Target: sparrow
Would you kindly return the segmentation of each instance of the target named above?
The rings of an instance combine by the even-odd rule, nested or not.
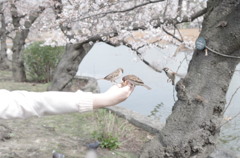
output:
[[[149,90],[151,89],[149,86],[145,85],[143,81],[138,77],[134,75],[127,75],[123,77],[122,80],[124,84],[126,81],[127,81],[135,86],[139,85],[137,86],[143,86]]]
[[[168,80],[168,82],[172,81],[172,85],[176,84],[175,83],[175,80],[176,72],[174,72],[168,68],[166,67],[164,68],[163,69],[166,74],[168,78],[167,82]]]
[[[175,77],[178,76],[180,78],[184,78],[186,74],[180,74],[173,71],[166,67],[164,68],[163,69],[169,79],[166,81],[169,81],[167,82],[172,81],[172,85],[175,85]]]
[[[65,158],[65,155],[62,154],[57,152],[54,150],[53,150],[52,154],[52,158]]]
[[[103,78],[99,78],[102,79],[112,82],[116,83],[116,80],[123,74],[124,70],[122,68],[118,68],[118,69],[109,74]]]
[[[87,144],[88,149],[97,149],[100,145],[101,143],[98,141],[95,142]]]

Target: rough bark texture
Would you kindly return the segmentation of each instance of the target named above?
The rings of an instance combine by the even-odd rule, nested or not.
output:
[[[12,22],[16,31],[15,36],[13,39],[13,45],[12,50],[13,54],[12,57],[12,67],[13,77],[14,81],[21,82],[26,81],[26,77],[24,65],[22,57],[22,51],[24,47],[26,38],[27,38],[30,30],[30,28],[35,21],[44,10],[46,8],[39,7],[37,11],[32,11],[27,19],[30,19],[25,21],[22,29],[19,29],[21,25],[20,22],[23,17],[25,17],[25,15],[19,15],[16,7],[14,3],[12,3],[11,6]]]
[[[3,11],[2,12],[3,7],[3,3],[0,3],[0,27],[1,25],[0,32],[0,42],[1,40],[0,47],[0,69],[4,69],[3,70],[11,68],[9,67],[9,63],[6,52],[7,48],[6,38],[7,36],[7,32],[6,28],[5,17]]]
[[[146,145],[140,158],[205,158],[215,149],[216,141],[219,135],[220,129],[219,127],[223,116],[223,112],[226,101],[225,97],[234,71],[236,66],[239,62],[239,59],[226,58],[209,52],[209,56],[205,56],[203,52],[195,51],[189,66],[188,72],[185,78],[180,80],[177,84],[176,87],[178,98],[177,102],[173,105],[172,113],[168,118],[165,126],[157,137]],[[240,7],[239,0],[209,0],[207,12],[204,19],[202,32],[199,34],[207,40],[207,46],[221,53],[231,55],[240,56]],[[227,26],[223,27],[216,27],[222,20],[227,21]]]
[[[65,52],[55,71],[52,83],[48,88],[48,90],[56,91],[60,91],[64,89],[72,80],[76,74],[78,69],[78,67],[84,57],[89,51],[92,47],[93,46],[87,43],[83,44],[84,43],[81,43],[77,44],[67,44]]]

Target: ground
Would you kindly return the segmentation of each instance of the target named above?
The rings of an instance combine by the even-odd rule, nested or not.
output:
[[[1,158],[30,158],[34,157],[41,158],[48,158],[52,157],[52,151],[54,150],[63,154],[68,158],[83,158],[87,151],[86,145],[96,141],[92,133],[105,132],[113,133],[119,140],[121,146],[117,149],[113,150],[98,148],[96,153],[102,158],[119,158],[117,157],[133,158],[137,157],[144,143],[153,137],[149,133],[130,124],[125,120],[118,117],[111,113],[101,109],[96,111],[78,114],[80,113],[51,116],[46,116],[38,118],[19,119],[9,120],[1,120],[0,125],[0,152]],[[0,71],[0,88],[12,90],[17,89],[25,89],[35,91],[44,91],[48,84],[24,83],[13,83],[11,80],[11,73]]]

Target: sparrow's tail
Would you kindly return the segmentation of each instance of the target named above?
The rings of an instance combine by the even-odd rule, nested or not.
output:
[[[152,89],[148,86],[146,85],[142,85],[149,90],[150,90]]]

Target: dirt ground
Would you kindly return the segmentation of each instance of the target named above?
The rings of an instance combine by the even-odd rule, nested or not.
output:
[[[88,150],[87,148],[87,144],[95,142],[96,140],[93,136],[94,131],[100,132],[108,127],[113,131],[109,131],[116,134],[120,143],[120,148],[113,150],[98,148],[97,151],[99,158],[133,158],[138,157],[143,145],[153,137],[149,133],[130,124],[127,121],[109,113],[103,113],[99,110],[91,112],[70,114],[63,115],[47,116],[37,118],[37,117],[25,119],[4,120],[0,120],[0,157],[3,158],[51,158],[53,150],[58,152],[64,154],[66,158],[84,158]],[[11,80],[11,72],[4,72],[0,71],[0,89],[7,89],[11,90],[18,89],[23,89],[35,91],[44,91],[48,85],[45,84],[21,83],[13,83]]]
[[[66,158],[84,158],[87,151],[87,144],[92,143],[96,141],[91,134],[93,132],[94,128],[96,122],[93,117],[94,113],[90,112],[91,113],[79,114],[62,115],[54,116],[50,116],[39,118],[33,118],[22,120],[1,120],[0,127],[0,152],[1,158],[30,158],[34,157],[41,158],[48,158],[52,157],[52,152],[54,150],[65,155]],[[98,148],[97,153],[101,158],[106,157],[112,158],[119,157],[123,157],[132,158],[137,157],[141,149],[143,144],[147,141],[145,136],[149,134],[148,133],[139,129],[132,127],[131,131],[125,135],[126,140],[122,139],[120,141],[122,144],[119,149],[113,150],[104,149]]]

